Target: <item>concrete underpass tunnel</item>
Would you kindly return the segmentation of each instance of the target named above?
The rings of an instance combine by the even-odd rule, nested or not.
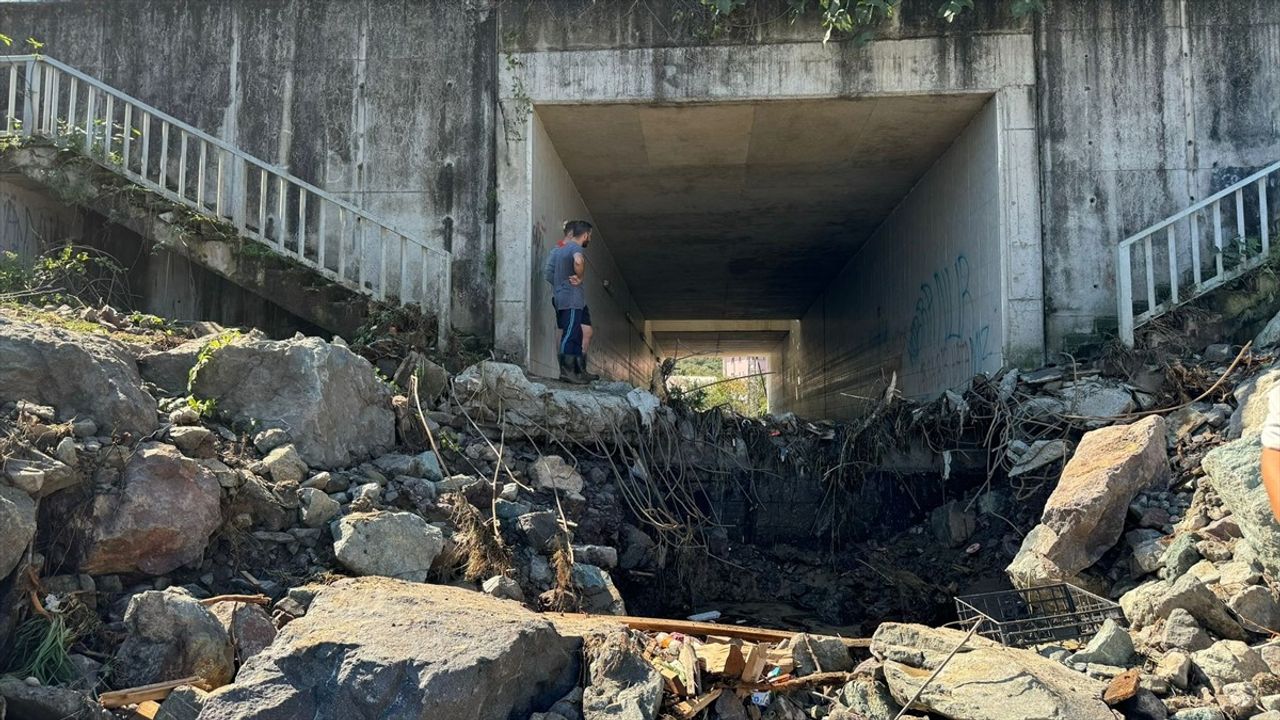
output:
[[[851,415],[892,378],[908,396],[925,396],[966,382],[976,373],[1000,370],[1027,331],[1009,332],[1015,254],[1009,253],[1009,204],[1023,201],[1003,150],[1000,100],[994,92],[668,104],[630,102],[533,104],[521,138],[505,133],[506,163],[500,160],[499,274],[496,344],[517,351],[536,375],[555,376],[554,315],[541,268],[566,219],[586,218],[598,228],[588,251],[588,299],[596,332],[591,353],[593,365],[609,376],[648,386],[656,358],[702,354],[767,356],[770,411],[831,418]],[[1031,353],[1043,347],[1037,321]]]

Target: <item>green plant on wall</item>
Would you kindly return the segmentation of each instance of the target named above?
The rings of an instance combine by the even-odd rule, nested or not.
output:
[[[785,15],[792,21],[807,17],[816,17],[824,30],[824,43],[836,37],[849,37],[867,41],[882,23],[893,18],[905,0],[787,0]],[[738,27],[748,12],[761,6],[761,0],[699,0],[701,13],[677,13],[677,19],[704,23],[704,31],[711,35],[721,34],[732,27]],[[910,0],[914,2],[933,2],[939,17],[950,23],[974,7],[974,0]],[[1011,14],[1017,18],[1043,9],[1043,0],[1004,0]]]

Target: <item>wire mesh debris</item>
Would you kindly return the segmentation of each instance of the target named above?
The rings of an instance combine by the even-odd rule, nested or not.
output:
[[[1123,611],[1116,603],[1066,583],[962,596],[956,598],[957,612],[962,623],[979,622],[977,634],[1011,647],[1024,647],[1090,636],[1096,633],[1107,618],[1123,621]]]

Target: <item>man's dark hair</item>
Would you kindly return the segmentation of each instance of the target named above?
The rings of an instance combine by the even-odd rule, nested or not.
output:
[[[564,222],[563,229],[565,234],[575,237],[580,237],[584,234],[591,231],[593,227],[591,223],[584,220],[570,220]]]

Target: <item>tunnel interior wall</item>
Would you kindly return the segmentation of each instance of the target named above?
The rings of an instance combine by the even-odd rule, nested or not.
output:
[[[548,255],[562,236],[562,225],[565,220],[578,219],[594,221],[535,111],[532,120],[532,218],[531,251],[530,368],[536,374],[551,377],[558,376],[555,315],[552,306],[552,287],[543,278],[543,269]],[[592,371],[644,387],[649,386],[655,357],[644,337],[644,317],[635,303],[610,251],[607,237],[597,229],[584,253],[587,264],[585,289],[594,331],[590,352]]]
[[[925,396],[964,384],[976,374],[998,371],[1003,364],[1002,243],[997,101],[991,100],[880,226],[799,321],[783,352],[784,378],[789,390],[779,393],[777,409],[814,417],[848,416],[897,375],[897,388],[906,396]]]

